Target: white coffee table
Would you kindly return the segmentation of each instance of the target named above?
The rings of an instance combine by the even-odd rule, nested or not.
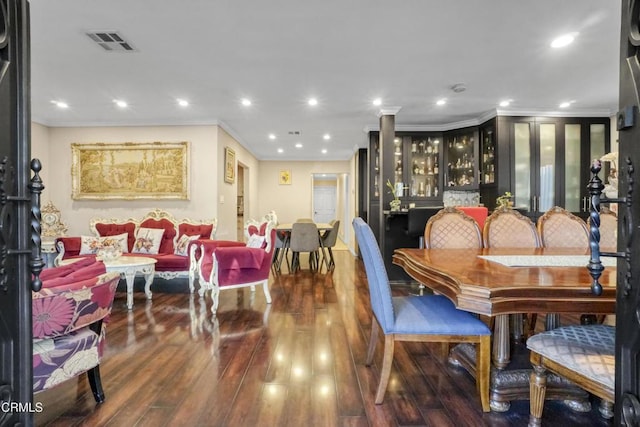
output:
[[[139,273],[143,274],[145,278],[145,293],[148,299],[152,299],[152,294],[150,290],[155,271],[156,259],[146,257],[130,256],[122,256],[114,260],[103,261],[106,268],[107,272],[117,271],[126,280],[127,292],[127,309],[131,310],[133,306],[133,290],[135,275]]]

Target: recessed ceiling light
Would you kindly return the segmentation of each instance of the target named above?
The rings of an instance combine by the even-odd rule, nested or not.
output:
[[[559,108],[566,108],[570,107],[573,102],[574,101],[567,101],[559,104]]]
[[[176,100],[179,106],[183,107],[187,107],[189,104],[189,102],[187,100],[183,99],[178,99]]]
[[[318,104],[318,100],[315,98],[311,98],[308,100],[308,104],[311,106],[316,106]]]
[[[324,134],[323,137],[324,140],[330,140],[331,138],[330,134],[326,133],[328,134]]]
[[[276,139],[276,135],[272,133],[268,135],[268,137],[270,140],[274,140]]]
[[[296,143],[295,146],[297,148],[301,148],[304,146],[300,143]]]
[[[278,148],[277,151],[278,153],[282,153],[285,151],[281,148]]]
[[[126,101],[122,100],[116,100],[118,99],[112,101],[120,108],[126,108],[128,105]]]
[[[372,101],[372,102],[374,106],[380,106],[382,104],[382,100],[381,98],[377,98]]]
[[[570,34],[565,34],[558,37],[553,40],[550,45],[553,48],[559,48],[564,47],[572,43],[577,35],[577,33],[568,33]]]
[[[437,99],[436,105],[437,105],[441,106],[446,104],[446,99],[439,99],[438,101]]]
[[[511,101],[512,100],[504,100],[499,103],[500,108],[501,107],[506,107],[510,105]]]
[[[64,109],[68,108],[69,106],[66,102],[60,101],[50,101],[59,108]]]
[[[327,149],[323,149],[321,150],[322,154],[326,154],[327,153]]]
[[[252,104],[251,100],[247,99],[248,98],[243,98],[241,101],[242,105],[245,106],[250,106]]]

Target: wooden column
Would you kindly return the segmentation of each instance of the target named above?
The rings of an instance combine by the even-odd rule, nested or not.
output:
[[[393,198],[392,194],[387,193],[386,180],[394,175],[393,149],[395,134],[395,116],[399,111],[401,107],[389,107],[380,110],[379,116],[380,128],[379,140],[380,160],[380,190],[379,221],[380,239],[379,244],[382,252],[384,251],[385,227],[385,217],[383,212]]]

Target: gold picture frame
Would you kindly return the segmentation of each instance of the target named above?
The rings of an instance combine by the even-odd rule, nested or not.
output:
[[[289,170],[280,170],[279,175],[279,184],[282,185],[290,185],[291,183],[291,171]]]
[[[72,143],[72,200],[147,199],[170,199],[189,200],[189,142],[175,142],[130,143],[98,143],[90,144]]]
[[[235,151],[229,147],[225,147],[224,170],[224,182],[232,184],[235,182],[236,169],[235,160]]]

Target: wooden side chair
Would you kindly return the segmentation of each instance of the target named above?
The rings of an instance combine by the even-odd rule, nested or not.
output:
[[[580,248],[588,249],[589,245],[589,234],[586,223],[580,218],[574,215],[561,207],[555,206],[544,213],[537,221],[537,228],[541,241],[542,247],[554,247],[559,248],[563,247]]]
[[[615,386],[615,328],[607,325],[575,325],[558,328],[534,335],[527,340],[527,346],[530,351],[530,359],[534,370],[530,376],[530,417],[529,426],[540,426],[543,410],[546,391],[547,371],[551,371],[568,379],[587,391],[601,398],[600,413],[604,418],[612,418]]]
[[[482,238],[480,230],[476,220],[462,211],[452,207],[448,207],[441,210],[427,221],[424,234],[425,248],[482,248]]]
[[[515,248],[530,247],[535,248],[540,247],[540,239],[535,225],[531,220],[514,209],[502,207],[495,210],[489,216],[485,222],[483,230],[483,238],[484,246],[490,248]]]
[[[470,342],[477,343],[476,384],[483,412],[489,412],[490,344],[490,330],[482,321],[467,312],[456,309],[453,303],[442,295],[407,296],[393,297],[383,259],[374,235],[369,226],[360,218],[354,218],[353,225],[367,275],[372,312],[373,310],[371,336],[367,356],[366,365],[371,366],[380,328],[384,335],[384,353],[379,383],[375,398],[375,405],[383,402],[390,375],[396,341],[431,342],[449,343],[454,342]]]
[[[516,210],[506,207],[499,207],[491,213],[485,222],[483,230],[483,242],[485,247],[490,248],[536,248],[540,247],[540,238],[535,224],[527,217],[521,214]],[[512,336],[518,340],[522,338],[523,322],[523,314],[515,314],[510,316]],[[537,319],[537,313],[528,313],[527,318],[526,336],[533,334]]]

